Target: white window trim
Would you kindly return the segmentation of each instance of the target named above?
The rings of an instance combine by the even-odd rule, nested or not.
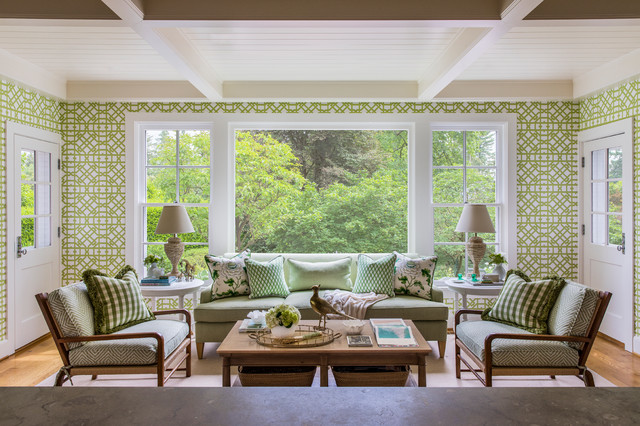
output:
[[[515,189],[515,155],[517,114],[428,114],[424,113],[328,114],[317,113],[313,114],[233,113],[228,114],[168,113],[127,113],[125,117],[126,159],[126,202],[127,228],[125,260],[137,268],[142,267],[140,226],[142,222],[141,209],[136,208],[141,177],[136,165],[140,164],[141,148],[136,145],[136,134],[142,125],[157,124],[187,127],[194,124],[207,125],[211,128],[212,163],[211,168],[211,222],[209,226],[209,252],[220,254],[233,251],[235,246],[235,130],[254,129],[380,129],[408,129],[408,234],[407,239],[408,251],[423,254],[433,254],[433,221],[431,205],[432,126],[456,123],[468,125],[475,123],[481,125],[503,126],[505,138],[505,153],[508,157],[506,219],[503,235],[508,236],[504,246],[511,264],[516,260],[515,217],[516,194]]]

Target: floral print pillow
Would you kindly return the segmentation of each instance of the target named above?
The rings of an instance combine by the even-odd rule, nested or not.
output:
[[[415,258],[410,258],[394,251],[397,257],[395,265],[394,284],[394,291],[396,295],[408,295],[417,296],[428,300],[432,300],[432,294],[433,278],[438,256],[434,256]]]
[[[251,253],[248,249],[231,258],[227,258],[209,255],[204,256],[205,260],[210,272],[213,282],[211,293],[211,300],[243,295],[249,295],[250,291],[245,260],[249,258]]]

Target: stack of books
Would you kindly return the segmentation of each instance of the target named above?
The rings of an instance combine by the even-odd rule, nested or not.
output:
[[[148,277],[144,278],[139,282],[143,286],[169,286],[173,282],[177,280],[177,277],[173,276],[162,276],[157,278],[153,277]]]
[[[418,345],[413,335],[410,327],[401,319],[371,319],[370,321],[379,347],[417,347]]]

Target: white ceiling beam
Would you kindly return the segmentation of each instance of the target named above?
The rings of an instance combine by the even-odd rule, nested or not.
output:
[[[577,99],[583,98],[624,82],[628,81],[640,75],[640,48],[625,55],[605,64],[577,77],[573,81],[573,96]]]
[[[417,83],[413,81],[299,81],[295,82],[245,81],[226,81],[224,85],[225,99],[260,100],[264,101],[265,99],[282,101],[289,100],[305,101],[328,100],[414,100],[417,92]]]
[[[62,77],[8,52],[4,49],[0,49],[0,75],[18,83],[23,86],[31,87],[37,91],[61,99],[66,99],[66,80]]]
[[[543,0],[513,0],[502,14],[502,19],[490,28],[463,28],[456,37],[419,81],[418,98],[422,100],[431,100],[442,90],[454,80],[467,68],[505,34],[511,29],[516,26],[534,9],[540,4]]]
[[[164,101],[207,101],[203,94],[187,81],[67,81],[67,101],[74,101],[146,101],[159,102]]]
[[[573,100],[573,85],[571,80],[536,80],[458,80],[452,82],[435,97],[436,101],[447,100],[488,101],[526,101]]]
[[[108,6],[166,60],[177,69],[179,73],[204,95],[208,99],[213,101],[222,100],[222,83],[214,71],[202,57],[193,45],[179,29],[173,28],[163,28],[155,29],[144,21],[144,14],[132,0],[101,0]]]

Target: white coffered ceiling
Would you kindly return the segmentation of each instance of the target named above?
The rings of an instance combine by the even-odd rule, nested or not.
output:
[[[209,19],[206,1],[182,0],[184,16],[175,16],[174,4],[165,0],[92,0],[79,10],[35,9],[39,1],[31,0],[0,13],[0,74],[66,99],[195,99],[225,100],[244,99],[364,99],[415,100],[477,98],[565,99],[586,96],[612,84],[640,75],[640,19],[640,7],[634,7],[634,1],[611,0],[610,7],[620,12],[602,16],[615,19],[591,19],[589,10],[603,11],[601,3],[585,0],[578,16],[587,15],[588,19],[566,19],[573,12],[552,9],[548,0],[450,0],[429,13],[438,19],[422,16],[426,2],[398,0],[400,18],[379,19],[394,14],[382,0],[372,0],[366,4],[380,7],[363,14],[377,19],[295,19],[313,13],[303,8],[292,12],[289,8],[281,20],[237,19],[244,16],[231,2],[218,2],[229,7],[220,12],[224,19]],[[327,10],[313,12],[322,18],[341,11],[347,18],[358,13],[329,0]],[[463,4],[475,4],[476,10],[462,12]],[[292,3],[286,0],[273,0],[272,5]],[[254,2],[254,13],[263,3]],[[550,14],[563,19],[545,19]]]

